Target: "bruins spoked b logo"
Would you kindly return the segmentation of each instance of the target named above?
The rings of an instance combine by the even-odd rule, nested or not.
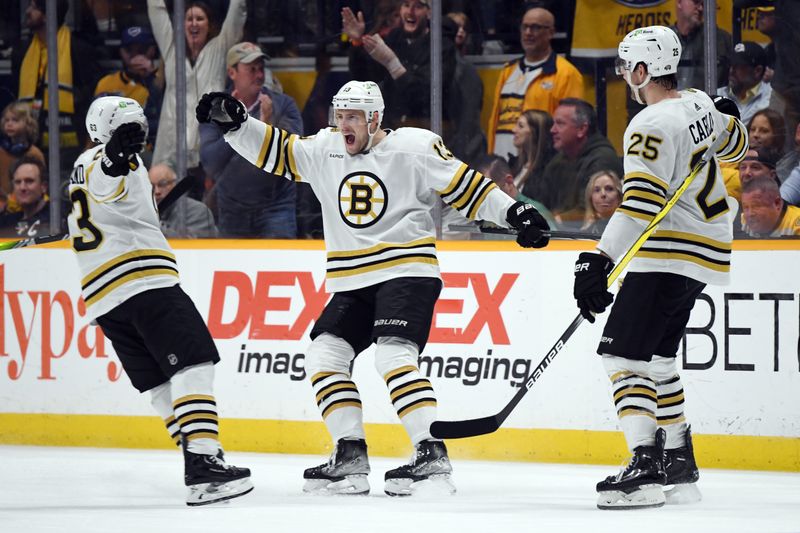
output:
[[[339,199],[340,213],[345,223],[351,227],[358,228],[368,227],[378,222],[385,212],[387,204],[387,191],[385,186],[375,174],[368,172],[354,172],[344,178],[339,189]]]

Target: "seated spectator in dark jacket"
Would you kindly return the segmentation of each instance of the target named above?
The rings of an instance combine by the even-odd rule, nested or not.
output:
[[[590,176],[585,192],[585,200],[586,208],[582,230],[600,235],[602,234],[611,217],[622,202],[623,196],[622,183],[617,174],[611,171],[600,171]]]
[[[169,238],[213,238],[217,236],[217,231],[211,211],[205,204],[187,196],[183,195],[171,205],[159,211],[162,233]],[[153,189],[154,197],[157,204],[163,200],[175,186],[177,182],[177,176],[173,169],[166,164],[160,163],[150,168],[149,176]]]
[[[295,209],[296,191],[293,184],[287,180],[264,172],[240,156],[225,142],[221,130],[213,124],[200,124],[202,166],[215,183],[212,193],[216,195],[218,225],[221,236],[229,238],[295,238],[297,234]],[[244,42],[231,47],[227,54],[227,73],[233,84],[231,94],[243,102],[251,116],[295,134],[302,134],[302,122],[301,115],[293,99],[287,95],[271,91],[264,87],[265,69],[264,62],[267,57],[256,44]]]
[[[549,199],[541,199],[561,222],[582,224],[585,210],[585,189],[590,177],[601,170],[611,170],[619,175],[623,175],[623,168],[619,157],[608,139],[597,130],[597,118],[593,107],[584,100],[568,98],[562,100],[554,113],[551,131],[554,146],[558,153],[545,168],[544,175],[548,182]]]
[[[150,152],[152,152],[158,127],[164,84],[163,71],[159,68],[158,49],[152,34],[148,28],[136,26],[124,30],[121,35],[121,46],[119,52],[124,69],[107,75],[100,79],[95,89],[95,97],[104,96],[122,96],[134,99],[143,107],[149,125],[147,144]]]
[[[0,234],[6,237],[28,238],[49,234],[50,215],[49,210],[49,202],[46,197],[47,189],[47,175],[46,168],[40,160],[29,156],[23,156],[12,165],[11,170],[14,197],[21,210],[12,214],[7,212],[0,217]]]
[[[520,115],[512,131],[512,143],[518,154],[509,161],[514,175],[514,184],[526,196],[538,201],[548,201],[551,197],[548,190],[548,184],[544,174],[545,167],[555,155],[552,137],[550,131],[553,125],[552,117],[545,111],[530,109]]]

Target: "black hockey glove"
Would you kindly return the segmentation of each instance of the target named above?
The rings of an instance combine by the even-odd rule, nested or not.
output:
[[[712,99],[717,110],[722,113],[732,116],[738,119],[741,119],[739,109],[736,103],[730,99],[718,95],[714,95]]]
[[[104,156],[101,162],[101,168],[107,175],[116,177],[125,175],[137,165],[135,156],[144,149],[146,135],[143,127],[138,123],[133,122],[123,124],[116,129],[104,148]]]
[[[196,117],[199,123],[207,123],[212,122],[218,126],[224,133],[237,130],[240,126],[248,117],[247,111],[244,105],[238,100],[229,94],[222,92],[212,92],[203,95],[200,100],[196,108]]]
[[[518,232],[516,241],[521,247],[530,248],[544,248],[549,242],[549,236],[543,234],[543,231],[549,231],[550,227],[545,219],[536,209],[533,205],[521,202],[515,202],[508,210],[506,216],[507,222]]]
[[[609,258],[599,253],[583,252],[579,256],[575,266],[574,296],[577,302],[581,315],[591,323],[596,322],[593,313],[602,313],[613,302],[613,296],[607,289],[607,278],[614,265]]]

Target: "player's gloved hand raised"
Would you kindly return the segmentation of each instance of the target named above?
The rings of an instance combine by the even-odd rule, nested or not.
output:
[[[579,256],[575,266],[574,296],[577,302],[581,315],[591,323],[596,322],[593,313],[602,313],[613,302],[613,296],[607,289],[607,278],[614,265],[608,257],[599,253],[583,252]]]
[[[549,236],[542,232],[551,230],[548,223],[533,205],[521,202],[515,202],[508,210],[506,216],[507,222],[518,232],[516,241],[521,247],[530,248],[544,248],[549,242]]]
[[[739,108],[736,103],[730,99],[719,95],[711,96],[717,110],[723,113],[734,117],[741,120]]]
[[[136,167],[135,156],[144,149],[146,132],[140,123],[133,122],[120,125],[114,132],[104,148],[104,156],[101,162],[101,167],[106,174],[112,176],[119,176],[126,175],[131,169]]]
[[[243,122],[245,122],[248,116],[246,108],[240,101],[229,94],[222,92],[211,92],[203,95],[200,100],[196,108],[196,117],[199,123],[207,123],[212,122],[219,126],[223,133],[237,130]]]

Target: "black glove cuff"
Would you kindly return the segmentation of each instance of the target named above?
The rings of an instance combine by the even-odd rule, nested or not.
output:
[[[130,166],[128,162],[122,161],[115,163],[110,160],[107,156],[104,156],[101,161],[101,168],[105,174],[114,177],[118,177],[127,175],[130,169]]]

